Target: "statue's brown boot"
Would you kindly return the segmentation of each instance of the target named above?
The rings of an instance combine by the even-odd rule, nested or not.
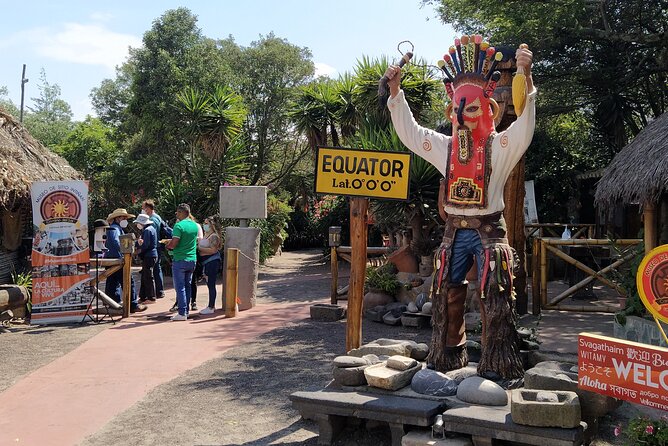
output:
[[[449,285],[447,292],[439,295],[434,303],[435,307],[433,318],[434,322],[430,352],[427,359],[428,367],[443,372],[462,368],[468,364],[468,356],[465,345],[466,341],[464,318],[464,313],[467,290],[467,285]]]

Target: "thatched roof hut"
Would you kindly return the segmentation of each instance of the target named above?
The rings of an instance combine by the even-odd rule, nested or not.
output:
[[[31,207],[30,194],[32,181],[79,179],[83,176],[68,164],[65,159],[52,152],[32,137],[22,125],[10,115],[0,109],[0,283],[7,283],[13,271],[18,270],[24,259],[28,255],[30,243],[26,246],[32,235]]]
[[[76,179],[82,178],[81,174],[69,165],[65,159],[49,150],[31,136],[25,128],[14,118],[0,109],[0,210],[13,210],[30,197],[31,182],[38,181]]]
[[[668,191],[668,111],[647,125],[634,139],[617,154],[607,168],[598,184],[595,196],[595,204],[604,210],[610,210],[617,202],[630,203],[636,202],[643,206],[647,203],[656,203],[661,195]]]
[[[605,171],[597,186],[595,197],[595,204],[604,211],[611,212],[615,205],[621,203],[625,204],[638,203],[643,209],[645,225],[645,246],[647,251],[656,245],[657,240],[656,235],[657,223],[655,211],[665,199],[668,189],[668,138],[666,134],[668,130],[668,111],[646,126],[633,140],[616,155]]]

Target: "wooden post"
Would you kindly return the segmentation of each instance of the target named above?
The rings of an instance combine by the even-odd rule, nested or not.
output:
[[[227,263],[225,281],[225,317],[230,318],[237,316],[236,307],[236,302],[238,290],[238,261],[239,249],[235,248],[227,248],[226,253]]]
[[[367,226],[368,198],[358,197],[351,197],[350,202],[350,234],[352,251],[351,256],[351,267],[349,285],[347,316],[346,352],[360,347],[362,339],[362,310],[367,253],[367,246],[368,230]]]
[[[338,301],[337,291],[338,287],[338,268],[337,247],[333,246],[331,248],[331,273],[332,277],[331,284],[331,304],[337,305]]]
[[[654,203],[644,203],[644,232],[645,250],[645,254],[647,254],[653,249],[657,246],[656,223],[656,208]]]
[[[542,239],[540,239],[540,267],[541,271],[540,276],[540,290],[541,306],[545,306],[547,303],[547,287],[548,281],[547,254],[547,250]]]
[[[504,197],[505,205],[504,216],[507,226],[507,234],[509,245],[515,249],[520,260],[515,278],[513,282],[516,294],[516,309],[519,314],[526,314],[528,309],[528,294],[526,260],[526,243],[524,213],[525,189],[525,157],[523,156],[513,170],[505,185],[504,192]]]
[[[541,284],[540,280],[541,270],[540,266],[541,256],[541,243],[538,237],[532,239],[532,314],[538,316],[541,312]]]
[[[131,298],[131,275],[132,257],[132,253],[128,253],[124,253],[123,274],[123,283],[122,287],[123,297],[123,317],[128,318],[130,314]]]

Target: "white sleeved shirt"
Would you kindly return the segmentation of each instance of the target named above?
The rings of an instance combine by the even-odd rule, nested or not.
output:
[[[466,208],[445,205],[445,213],[455,215],[486,215],[502,211],[506,208],[503,198],[504,186],[513,169],[527,149],[532,139],[535,125],[535,103],[536,89],[527,95],[525,108],[521,116],[504,131],[495,135],[492,144],[491,164],[492,169],[488,187],[487,208],[476,207]],[[416,154],[432,164],[445,176],[449,153],[448,147],[451,141],[451,137],[420,126],[416,122],[405,99],[404,93],[402,89],[396,96],[388,100],[388,105],[395,130],[404,145]]]

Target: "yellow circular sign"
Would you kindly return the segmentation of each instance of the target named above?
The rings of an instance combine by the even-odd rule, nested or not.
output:
[[[668,245],[662,245],[652,250],[645,256],[638,269],[636,277],[636,282],[639,294],[643,303],[650,313],[664,323],[668,323]]]

